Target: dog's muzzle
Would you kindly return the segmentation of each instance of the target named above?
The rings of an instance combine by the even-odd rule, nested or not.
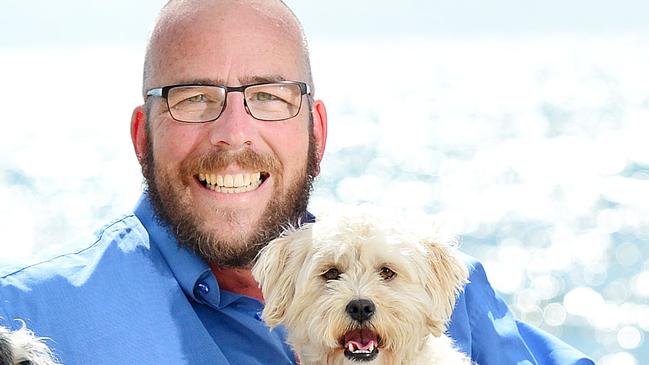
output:
[[[357,322],[359,326],[357,328],[346,333],[341,340],[344,349],[344,354],[348,359],[356,361],[371,361],[375,359],[379,352],[379,337],[375,332],[366,326],[367,323],[375,313],[376,309],[375,305],[371,300],[363,299],[349,301],[345,309],[350,318]]]

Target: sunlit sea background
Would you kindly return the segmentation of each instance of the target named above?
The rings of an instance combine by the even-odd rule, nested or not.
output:
[[[567,35],[491,37],[363,38],[331,41],[320,39],[310,41],[317,97],[325,100],[329,115],[329,136],[326,155],[310,209],[317,214],[335,202],[373,202],[400,211],[419,212],[458,235],[461,249],[483,261],[492,284],[505,297],[518,317],[564,339],[604,365],[641,365],[649,358],[649,112],[649,38],[633,34],[618,34],[609,36]],[[0,265],[19,266],[88,245],[93,231],[133,207],[142,189],[141,178],[128,135],[131,108],[141,102],[140,87],[143,46],[104,47],[0,48],[0,213]]]

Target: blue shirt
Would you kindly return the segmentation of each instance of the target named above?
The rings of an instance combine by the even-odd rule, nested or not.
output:
[[[290,364],[296,361],[290,349],[283,341],[285,334],[281,328],[270,332],[259,318],[263,305],[255,299],[220,289],[208,264],[190,251],[179,246],[173,236],[155,220],[149,200],[144,196],[137,205],[135,214],[123,217],[101,229],[94,244],[79,252],[65,255],[15,271],[7,272],[0,271],[0,325],[16,329],[21,324],[14,319],[22,319],[37,335],[50,338],[48,343],[63,364]],[[448,331],[459,347],[481,365],[534,364],[542,365],[559,364],[595,364],[580,353],[553,337],[514,319],[504,302],[494,293],[479,262],[466,256],[470,272],[470,282],[458,300]]]

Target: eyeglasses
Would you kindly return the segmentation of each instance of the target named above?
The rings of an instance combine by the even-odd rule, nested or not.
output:
[[[244,96],[244,106],[247,113],[257,120],[266,121],[280,121],[295,117],[300,111],[303,95],[310,95],[310,88],[306,83],[295,81],[280,81],[250,84],[235,87],[219,85],[197,85],[193,84],[173,85],[150,89],[146,92],[146,96],[158,96],[166,99],[168,109],[172,118],[180,122],[191,123],[201,123],[214,121],[220,117],[227,104],[227,93],[232,92],[242,92]]]

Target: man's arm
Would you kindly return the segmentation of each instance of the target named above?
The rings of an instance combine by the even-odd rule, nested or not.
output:
[[[458,299],[449,327],[448,331],[460,349],[470,355],[474,361],[481,365],[506,365],[510,364],[531,365],[594,365],[593,361],[580,352],[553,336],[516,319],[500,296],[495,293],[487,278],[483,267],[480,262],[468,256],[461,257],[467,265],[470,273],[469,282]]]

